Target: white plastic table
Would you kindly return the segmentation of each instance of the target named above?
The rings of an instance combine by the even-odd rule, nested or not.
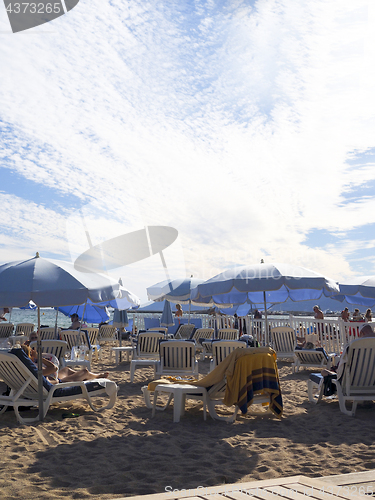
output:
[[[119,356],[120,352],[125,352],[126,354],[126,361],[129,362],[130,360],[130,354],[133,350],[133,347],[129,346],[123,346],[119,347],[115,347],[111,348],[110,353],[110,357],[112,357],[112,354],[115,353],[115,360],[116,364],[119,364]]]
[[[173,394],[174,399],[173,420],[176,423],[180,421],[180,417],[184,414],[185,410],[186,394],[195,394],[201,396],[203,400],[203,416],[206,421],[206,396],[207,392],[205,388],[187,384],[158,384],[155,388],[154,392],[154,396],[152,413],[152,417],[155,417],[157,397],[159,392]]]

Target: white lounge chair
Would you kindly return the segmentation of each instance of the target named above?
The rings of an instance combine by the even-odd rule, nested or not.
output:
[[[147,332],[143,332],[138,335],[138,341],[133,350],[133,358],[130,365],[130,381],[133,382],[135,370],[140,367],[154,366],[154,374],[155,372],[155,366],[159,361],[159,345],[161,340],[164,340],[164,334],[154,331],[149,331]]]
[[[44,328],[41,328],[39,333],[41,341],[42,340],[58,340],[59,338],[59,330],[56,331],[54,327],[48,327]]]
[[[110,343],[119,346],[119,342],[117,328],[111,325],[102,325],[99,329],[98,337],[98,341],[100,345],[102,345],[106,343]]]
[[[15,335],[19,335],[22,331],[24,334],[24,335],[28,336],[34,331],[35,325],[36,324],[30,323],[20,323],[16,325]]]
[[[8,337],[12,335],[13,333],[14,328],[14,324],[10,323],[1,323],[0,326],[0,339],[3,339]]]
[[[63,359],[62,365],[65,366],[86,366],[91,371],[92,354],[93,350],[89,345],[85,331],[73,330],[62,330],[60,333],[61,339],[67,343],[67,351],[72,351],[73,347],[77,347],[82,346],[86,347],[86,352],[88,356],[88,359],[84,359],[76,360],[72,358],[67,360]]]
[[[339,402],[340,410],[347,415],[354,416],[359,401],[371,401],[375,400],[375,338],[361,338],[351,342],[348,347],[347,356],[347,360],[341,380],[331,380],[336,385]],[[346,403],[352,400],[352,406],[351,410],[347,410]]]
[[[92,353],[96,355],[96,360],[102,359],[101,350],[98,340],[99,329],[97,328],[92,328],[86,327],[88,328],[84,328],[88,335],[89,341],[92,349]]]
[[[28,407],[33,407],[38,406],[38,374],[36,366],[27,356],[22,349],[14,349],[10,352],[0,352],[0,376],[11,390],[9,396],[0,395],[0,405],[3,405],[0,414],[4,412],[9,406],[13,408],[17,419],[19,423],[24,424],[35,422],[39,420],[39,414],[35,417],[30,417],[24,418],[19,411],[19,406]],[[54,384],[50,384],[47,379],[43,376],[43,417],[45,417],[51,404],[80,399],[85,399],[92,410],[97,411],[112,408],[116,402],[118,388],[115,382],[105,379],[100,379],[87,382],[71,382]],[[95,405],[93,399],[94,396],[101,396],[105,393],[109,398],[108,404],[100,407]]]
[[[234,349],[241,348],[245,348],[248,346],[245,342],[237,340],[220,340],[212,343],[212,359],[210,363],[210,371],[211,371],[227,357]]]
[[[175,339],[182,339],[186,340],[190,339],[191,336],[195,328],[195,324],[181,324],[178,329],[175,335]]]
[[[325,351],[313,349],[309,350],[305,349],[297,349],[294,351],[295,359],[292,365],[293,374],[301,368],[326,368],[330,365],[331,359]]]
[[[198,363],[195,358],[195,343],[191,341],[177,340],[169,340],[160,342],[160,362],[155,365],[156,372],[156,376],[170,375],[175,376],[189,376],[198,377]]]
[[[64,366],[64,362],[63,362],[67,348],[67,342],[60,340],[42,340],[41,345],[42,353],[54,354],[58,360],[61,366]],[[37,341],[30,342],[30,347],[37,349]]]
[[[297,345],[297,340],[295,332],[293,328],[287,327],[276,327],[271,329],[271,345],[277,355],[277,359],[290,359],[295,360],[295,349]]]
[[[202,340],[212,340],[214,337],[214,329],[212,328],[200,328],[195,331],[191,340],[195,341],[196,347],[196,352],[201,352],[201,354],[200,358],[202,361],[205,359],[206,351],[202,343]]]
[[[227,328],[223,329],[219,329],[217,335],[217,339],[230,340],[238,340],[239,338],[239,331],[238,329],[234,329]]]

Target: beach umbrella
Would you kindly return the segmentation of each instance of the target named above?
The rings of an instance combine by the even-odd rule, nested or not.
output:
[[[320,298],[322,294],[329,296],[339,292],[338,284],[333,280],[308,269],[290,264],[278,263],[270,264],[263,263],[254,265],[231,268],[204,282],[192,290],[191,298],[195,302],[210,300],[217,306],[228,307],[234,304],[242,304],[248,301],[254,304],[264,303],[266,327],[266,333],[268,330],[267,305],[284,302],[289,298],[293,301],[316,300]]]
[[[174,321],[170,304],[166,299],[165,302],[162,314],[160,321],[160,325],[165,327],[172,326],[174,325]]]
[[[110,277],[93,273],[88,273],[76,270],[73,264],[63,261],[41,258],[38,252],[35,257],[27,260],[10,262],[0,266],[0,303],[7,307],[26,307],[31,299],[37,306],[38,316],[38,331],[40,327],[40,307],[64,306],[85,303],[89,298],[93,303],[116,298],[119,292],[119,284]],[[39,411],[40,421],[43,417],[43,389],[41,343],[38,335],[38,372],[39,394]]]
[[[155,301],[160,301],[167,300],[172,303],[189,304],[188,323],[190,323],[191,302],[191,290],[198,286],[200,284],[204,282],[204,280],[191,277],[189,278],[170,280],[165,280],[152,286],[147,288],[148,299]]]
[[[88,323],[94,323],[98,324],[104,322],[108,320],[110,316],[107,307],[100,307],[90,301],[87,301],[87,304],[68,306],[58,307],[54,308],[66,316],[70,316],[73,314],[77,314],[80,320],[84,321]]]
[[[185,304],[189,304],[191,300],[190,296],[192,288],[193,289],[205,280],[190,277],[189,278],[170,280],[165,280],[147,288],[147,292],[149,300],[160,301],[167,299],[169,302]]]
[[[331,297],[340,301],[346,300],[349,304],[366,306],[367,307],[373,307],[375,304],[375,276],[363,276],[359,277],[353,278],[343,283],[339,283],[340,293]]]

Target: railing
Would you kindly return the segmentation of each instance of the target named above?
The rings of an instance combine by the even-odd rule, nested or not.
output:
[[[268,317],[268,332],[266,332],[266,323],[264,318],[255,320],[249,316],[240,318],[235,318],[232,316],[215,316],[196,314],[191,314],[191,318],[198,318],[202,320],[202,328],[213,328],[216,330],[224,328],[238,328],[242,334],[245,332],[251,335],[263,346],[271,345],[271,337],[270,332],[272,328],[286,326],[294,329],[298,337],[304,337],[308,334],[317,334],[319,344],[329,353],[339,353],[343,351],[343,346],[352,340],[358,338],[359,331],[364,322],[345,322],[340,318],[328,318],[323,320],[319,320],[309,316],[295,316],[289,315],[289,317]],[[133,328],[137,325],[138,331],[144,329],[144,318],[161,318],[161,314],[133,314]],[[375,331],[375,321],[371,326]]]

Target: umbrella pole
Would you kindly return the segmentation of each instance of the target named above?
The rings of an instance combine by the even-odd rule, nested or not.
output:
[[[55,326],[55,336],[57,339],[57,333],[58,329],[57,328],[58,312],[58,307],[56,310]]]
[[[265,313],[265,320],[266,338],[267,344],[265,345],[269,345],[269,340],[268,323],[267,307],[266,300],[266,293],[264,290],[263,292],[264,305]]]
[[[38,355],[37,359],[38,363],[38,397],[39,417],[39,421],[43,421],[44,406],[43,395],[43,384],[42,361],[42,351],[40,335],[40,308],[38,305],[37,313],[38,325],[37,334],[38,332],[37,339],[37,347]]]
[[[189,305],[188,320],[188,324],[190,324],[191,307],[191,299],[189,299]]]

